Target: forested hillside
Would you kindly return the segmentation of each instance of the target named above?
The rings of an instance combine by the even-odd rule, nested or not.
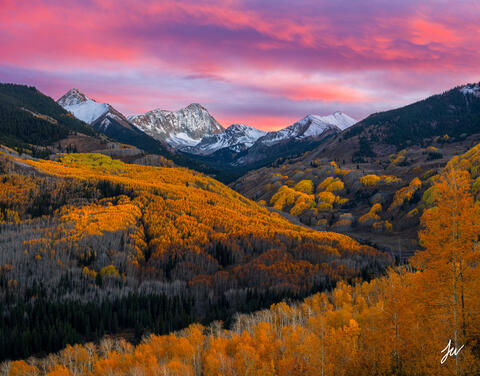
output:
[[[38,155],[43,156],[48,155],[47,151],[39,147],[47,147],[53,143],[65,138],[74,132],[77,132],[92,136],[96,133],[92,128],[72,116],[50,98],[39,92],[36,88],[21,85],[5,84],[0,84],[0,142],[5,145]]]
[[[270,166],[247,173],[231,185],[235,190],[265,206],[298,218],[302,223],[313,228],[341,232],[396,254],[405,260],[418,246],[416,233],[423,210],[429,205],[431,187],[438,172],[456,155],[464,153],[480,141],[480,96],[467,85],[398,109],[372,115],[338,135],[330,141],[299,157],[278,161]],[[479,174],[473,170],[473,177]]]
[[[163,333],[182,328],[192,322],[208,322],[214,319],[224,320],[228,326],[234,312],[255,310],[287,297],[296,298],[334,287],[339,280],[369,279],[393,262],[390,257],[340,234],[316,231],[293,225],[277,214],[273,214],[209,177],[181,168],[153,167],[128,164],[97,154],[64,154],[60,161],[26,160],[4,156],[1,161],[0,198],[0,295],[3,318],[0,322],[0,353],[3,358],[15,359],[57,350],[67,344],[97,339],[106,333],[122,333],[133,341],[146,333]]]
[[[144,375],[366,375],[477,375],[480,371],[480,349],[478,345],[480,320],[478,309],[480,304],[478,239],[480,231],[480,213],[470,188],[476,185],[467,171],[459,168],[478,169],[478,150],[455,161],[435,179],[433,204],[422,216],[419,238],[425,250],[417,253],[408,266],[390,270],[386,276],[352,285],[341,282],[330,292],[316,294],[295,305],[275,304],[269,309],[250,315],[238,315],[230,330],[223,330],[218,322],[209,326],[193,325],[182,331],[166,336],[148,336],[136,348],[124,340],[105,338],[98,345],[92,344],[69,346],[57,354],[44,359],[13,362],[3,365],[9,376],[42,373],[49,375],[106,375],[121,374]],[[460,350],[457,357],[444,351],[450,340],[454,348]]]

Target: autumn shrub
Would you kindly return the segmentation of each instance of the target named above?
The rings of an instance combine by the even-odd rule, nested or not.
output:
[[[312,195],[299,195],[297,199],[294,206],[293,207],[290,211],[290,214],[297,216],[307,209],[315,207],[315,197]]]
[[[369,212],[363,215],[358,219],[359,223],[366,226],[370,226],[374,224],[375,222],[380,221],[380,216],[377,214],[382,211],[382,207],[380,203],[376,203],[370,208]]]
[[[333,182],[334,182],[335,178],[332,176],[328,176],[330,177],[325,178],[322,182],[318,184],[316,191],[319,192],[321,192],[325,190],[328,186],[330,184]]]
[[[393,201],[388,210],[391,211],[396,209],[402,206],[405,202],[409,202],[412,198],[415,193],[422,187],[422,183],[420,179],[416,177],[412,180],[408,186],[400,189],[395,193]]]
[[[377,186],[377,185],[381,180],[382,179],[378,176],[374,174],[368,174],[370,175],[361,176],[360,181],[364,187],[373,188]]]
[[[114,265],[109,265],[104,267],[100,270],[99,275],[102,277],[117,277],[119,276],[119,272],[118,271],[115,267]]]
[[[301,192],[308,194],[312,194],[314,189],[314,185],[312,181],[310,180],[301,180],[301,181],[297,183],[294,187],[295,190]]]
[[[283,210],[283,207],[293,205],[298,194],[298,192],[284,185],[284,186],[280,187],[278,191],[274,194],[270,200],[270,205],[279,210]]]
[[[335,192],[342,191],[344,188],[344,182],[338,179],[328,184],[328,185],[325,189],[325,191],[331,192]]]
[[[347,169],[336,168],[334,171],[335,174],[339,176],[344,176],[351,172],[351,170]]]
[[[326,191],[318,193],[317,196],[317,202],[320,203],[327,203],[333,205],[336,199],[336,197],[334,193]]]
[[[401,183],[401,179],[397,177],[392,175],[388,175],[378,176],[374,174],[370,174],[361,177],[360,180],[363,186],[372,189],[376,187],[380,184],[391,185],[395,185]]]
[[[320,212],[331,212],[333,209],[333,205],[329,203],[325,202],[319,202],[317,205],[317,210]]]

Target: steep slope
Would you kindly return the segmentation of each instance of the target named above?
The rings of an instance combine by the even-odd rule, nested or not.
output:
[[[50,98],[46,96],[33,87],[11,84],[0,84],[0,142],[8,146],[18,148],[33,153],[38,156],[44,156],[48,155],[47,147],[74,133],[80,133],[94,137],[96,132],[82,122],[73,117]]]
[[[129,122],[127,118],[112,106],[106,103],[99,103],[88,97],[77,89],[73,88],[68,91],[68,92],[58,99],[57,103],[72,114],[77,118],[85,122],[102,131],[106,131],[112,122],[116,122],[126,128],[133,130],[135,129]]]
[[[194,103],[180,110],[175,112],[157,109],[148,112],[144,114],[129,117],[129,119],[134,125],[147,134],[156,139],[166,142],[173,147],[177,148],[189,146],[193,146],[199,143],[203,137],[222,132],[224,129],[209,113],[204,107],[196,103]]]
[[[333,286],[338,280],[372,276],[391,263],[391,258],[346,236],[328,232],[318,232],[293,224],[242,196],[215,180],[187,169],[150,167],[123,163],[98,154],[67,154],[58,162],[47,160],[32,161],[2,157],[0,161],[0,218],[3,222],[0,237],[0,305],[7,319],[0,320],[0,353],[3,358],[23,357],[39,351],[54,351],[70,343],[97,338],[104,333],[129,332],[139,340],[144,331],[162,333],[181,328],[193,321],[230,320],[236,311],[247,311],[266,306],[285,297],[298,297]],[[45,330],[55,335],[45,337]]]
[[[467,137],[480,134],[480,103],[479,84],[467,84],[404,107],[384,112],[373,114],[345,131],[325,144],[318,157],[330,157],[349,159],[360,162],[374,156],[383,157],[412,145],[424,146],[437,142],[442,136],[446,142],[461,142]]]
[[[259,138],[264,136],[266,132],[241,124],[233,124],[222,132],[213,135],[209,135],[202,138],[201,142],[194,146],[182,149],[182,151],[194,154],[203,155],[209,155],[221,149],[227,148],[234,152],[239,152],[247,149],[253,145]]]
[[[60,98],[56,102],[63,107],[77,118],[89,124],[95,129],[116,141],[127,144],[131,144],[151,153],[169,154],[168,147],[147,135],[131,124],[125,116],[109,104],[103,103],[99,103],[85,95],[76,88],[70,90]]]

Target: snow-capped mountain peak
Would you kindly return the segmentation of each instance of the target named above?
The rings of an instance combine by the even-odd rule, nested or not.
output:
[[[322,122],[335,125],[342,130],[344,130],[358,122],[356,120],[341,111],[337,111],[332,114],[326,116],[312,115],[308,115],[316,122]]]
[[[318,137],[328,130],[333,130],[337,132],[343,130],[356,123],[357,121],[342,112],[336,112],[328,116],[313,115],[308,115],[295,123],[281,130],[273,132],[268,132],[266,136],[263,137],[258,141],[267,146],[271,146],[288,139],[301,139],[309,137]]]
[[[129,122],[126,117],[109,104],[105,103],[100,103],[90,98],[75,88],[70,90],[60,98],[57,102],[59,104],[66,110],[73,114],[77,118],[89,124],[95,128],[105,133],[112,123],[116,123],[123,127],[133,129],[133,126]]]
[[[194,146],[185,148],[183,150],[190,153],[202,155],[208,155],[213,153],[220,149],[227,148],[235,152],[238,152],[246,149],[250,147],[260,138],[264,136],[266,132],[257,129],[243,124],[233,124],[222,132],[213,135],[209,135],[202,138],[201,142]]]
[[[153,110],[141,115],[132,116],[128,118],[135,126],[152,137],[156,139],[165,141],[174,147],[181,148],[198,144],[204,136],[212,135],[223,131],[224,129],[209,113],[207,109],[198,103],[193,103],[175,112],[158,109]]]
[[[76,105],[83,102],[87,101],[89,98],[78,90],[79,89],[73,88],[66,93],[57,101],[62,107]]]
[[[77,89],[71,89],[56,102],[63,107],[63,108],[71,113],[77,118],[89,124],[91,124],[109,111],[109,105],[103,103],[99,103],[88,97]]]

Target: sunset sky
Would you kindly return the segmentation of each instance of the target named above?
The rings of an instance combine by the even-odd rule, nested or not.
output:
[[[200,102],[225,126],[235,122],[266,129],[280,129],[309,113],[324,115],[339,109],[360,120],[370,113],[403,105],[461,84],[480,80],[480,0],[367,0],[316,0],[212,1],[190,0],[177,1],[67,0],[38,1],[0,0],[0,81],[30,84],[56,99],[74,86],[98,101],[108,102],[127,115],[143,112],[155,108],[176,110],[193,102]]]

